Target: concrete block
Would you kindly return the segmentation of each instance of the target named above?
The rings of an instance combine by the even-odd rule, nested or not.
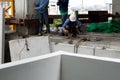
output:
[[[49,42],[48,37],[43,36],[41,37],[34,37],[23,39],[13,40],[9,41],[10,48],[10,52],[12,61],[21,60],[21,59],[30,58],[31,57],[38,56],[50,53],[49,44]]]
[[[64,51],[74,53],[74,45],[70,44],[58,43],[59,44],[54,44],[53,47],[53,51]]]
[[[116,58],[120,58],[120,51],[113,49],[104,49],[96,48],[95,51],[95,56],[104,57]]]
[[[76,54],[81,54],[90,55],[94,55],[94,50],[95,48],[94,47],[84,46],[79,46],[78,49],[78,53]]]

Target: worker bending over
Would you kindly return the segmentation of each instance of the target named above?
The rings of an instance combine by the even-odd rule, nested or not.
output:
[[[74,14],[72,14],[68,17],[70,18],[65,21],[65,22],[62,26],[62,34],[65,35],[69,35],[69,33],[72,33],[72,37],[76,37],[77,35],[78,32],[79,34],[80,28],[82,25],[83,24],[76,19],[76,15]]]

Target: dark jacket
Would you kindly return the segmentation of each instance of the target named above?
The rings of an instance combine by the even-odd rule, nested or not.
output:
[[[68,11],[68,6],[69,0],[59,0],[57,4],[58,6],[59,4],[59,9],[62,11]]]
[[[62,27],[63,31],[66,27],[67,26],[69,26],[69,28],[75,28],[76,26],[81,27],[82,23],[81,22],[77,20],[73,22],[71,22],[68,18],[63,25]]]

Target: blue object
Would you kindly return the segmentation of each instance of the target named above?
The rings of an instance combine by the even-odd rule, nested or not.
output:
[[[75,28],[77,25],[79,27],[83,24],[81,22],[77,20],[73,22],[71,22],[68,18],[62,26],[63,31],[66,27],[67,26],[69,26],[69,28]]]
[[[50,33],[50,27],[48,19],[48,8],[49,0],[39,0],[38,5],[37,3],[35,9],[36,9],[38,13],[39,23],[39,33],[42,33],[42,30],[44,22],[45,22],[46,26],[46,32],[49,33]]]

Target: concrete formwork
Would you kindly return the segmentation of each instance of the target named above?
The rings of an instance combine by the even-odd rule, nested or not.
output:
[[[120,76],[118,72],[119,72],[120,70],[119,71],[120,64],[119,59],[116,60],[112,59],[108,59],[96,57],[77,55],[75,56],[63,55],[62,58],[62,72],[61,70],[62,74],[62,79],[60,80],[116,80],[120,79],[120,77],[118,76]],[[118,68],[118,71],[117,70]]]
[[[103,50],[105,49],[96,48],[95,51],[95,56],[105,57],[116,58],[120,58],[120,51],[113,49],[107,49]]]
[[[81,55],[68,53],[66,52],[60,52],[62,51],[50,54],[49,54],[42,56],[26,59],[15,62],[4,64],[0,65],[0,80],[119,80],[120,78],[120,59],[114,59],[91,56]]]
[[[11,63],[3,65],[0,65],[0,80],[59,80],[60,76],[59,77],[60,73],[60,57],[62,57],[58,55],[58,56],[49,55],[47,56],[37,57],[29,59],[27,59]]]
[[[103,49],[103,47],[106,45],[100,45],[99,43],[100,47],[82,46],[84,45],[80,44],[79,46],[76,46],[76,44],[59,43],[51,42],[52,41],[48,39],[48,37],[43,36],[41,37],[34,37],[23,39],[13,40],[9,42],[10,44],[11,57],[12,61],[14,61],[27,58],[41,55],[47,54],[51,52],[60,51],[60,50],[69,52],[79,54],[89,55],[96,56],[108,57],[113,58],[120,58],[120,51],[118,50],[112,49],[113,45],[112,47],[111,45],[111,49],[108,48]],[[31,50],[27,50],[27,48],[29,49]]]
[[[49,46],[50,48],[48,37],[43,36],[41,37],[35,37],[23,39],[13,40],[9,41],[10,48],[11,60],[14,61],[23,59],[36,56],[40,56],[41,55],[50,53],[50,49]]]
[[[103,49],[103,48],[105,45],[102,46],[101,44],[101,47],[97,47],[85,46],[79,45],[78,47],[74,45],[76,44],[69,44],[59,43],[57,44],[52,44],[53,48],[52,46],[53,53],[55,51],[59,51],[60,50],[74,53],[88,55],[96,56],[105,57],[116,58],[120,58],[120,51],[116,49],[112,49],[112,48],[113,47],[115,46],[110,46],[112,47],[110,48],[107,48]]]
[[[95,52],[95,48],[94,47],[84,46],[79,46],[78,49],[77,54],[81,54],[90,55],[94,55],[95,54],[94,50]]]
[[[65,51],[69,52],[74,53],[74,45],[61,43],[57,43],[59,44],[53,44],[53,48],[52,46],[53,50],[53,52],[58,51]]]
[[[1,64],[4,57],[3,54],[4,56],[4,46],[5,36],[4,32],[5,24],[4,19],[5,21],[4,16],[4,9],[2,8],[0,8],[0,64]]]

